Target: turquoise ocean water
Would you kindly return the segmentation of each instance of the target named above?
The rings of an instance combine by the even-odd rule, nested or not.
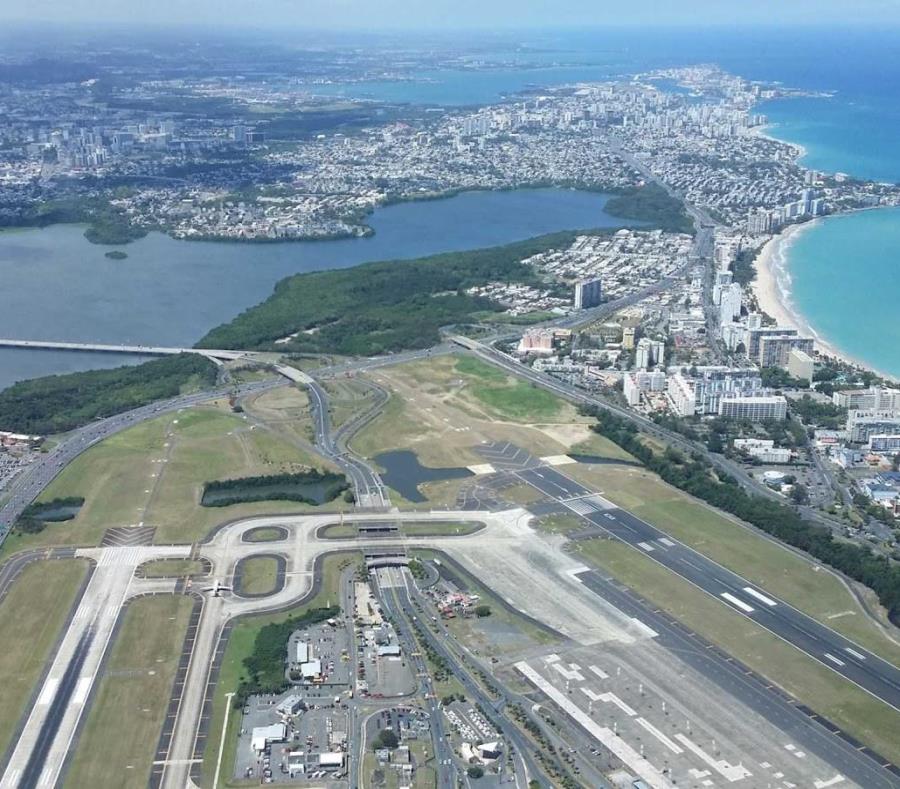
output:
[[[839,350],[885,374],[900,377],[900,320],[897,306],[900,301],[900,208],[886,208],[827,218],[800,234],[785,252],[786,267],[790,277],[793,306],[822,338]],[[806,98],[766,103],[762,108],[772,123],[769,131],[773,136],[805,146],[803,165],[825,172],[843,172],[858,177],[887,182],[900,182],[900,105],[900,69],[895,72],[898,81],[891,84],[871,83],[861,79],[856,88],[848,84],[830,99]]]
[[[817,333],[841,351],[883,373],[900,377],[900,314],[897,306],[900,295],[900,208],[874,210],[827,218],[795,237],[785,255],[791,282],[791,298],[797,311],[803,315]]]

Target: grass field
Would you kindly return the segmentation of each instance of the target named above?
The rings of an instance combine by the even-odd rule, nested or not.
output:
[[[38,561],[28,565],[14,582],[0,603],[0,637],[4,646],[0,651],[0,685],[4,689],[0,695],[0,753],[5,752],[34,689],[48,662],[52,657],[53,650],[87,573],[88,565],[85,560],[68,560]]]
[[[580,518],[573,514],[564,513],[562,514],[554,514],[543,516],[536,521],[536,527],[541,530],[553,533],[567,533],[584,528],[587,524]]]
[[[332,427],[337,428],[344,424],[350,418],[369,409],[374,403],[376,399],[376,390],[363,378],[338,378],[327,382],[323,386],[329,396],[329,411]]]
[[[840,579],[815,563],[761,536],[670,486],[651,473],[639,468],[584,466],[567,466],[567,473],[599,488],[607,498],[764,589],[895,664],[900,664],[900,645],[887,636],[866,614],[855,597]]]
[[[161,559],[148,562],[140,566],[139,571],[144,578],[178,578],[190,575],[193,576],[206,574],[203,562],[189,559]]]
[[[283,533],[280,529],[273,527],[258,527],[245,534],[244,539],[248,542],[255,543],[277,541],[281,539]]]
[[[302,614],[306,610],[337,604],[340,600],[340,582],[342,572],[347,568],[357,566],[361,561],[361,555],[355,552],[344,552],[325,557],[322,566],[322,588],[316,596],[288,612],[250,617],[240,620],[233,629],[223,657],[222,666],[215,692],[212,718],[204,756],[201,786],[205,788],[211,786],[214,776],[219,744],[226,712],[229,716],[229,723],[220,781],[220,786],[243,786],[244,782],[232,781],[234,757],[241,717],[240,711],[229,707],[225,694],[236,690],[244,674],[243,660],[252,652],[256,635],[263,626],[271,622],[282,621],[289,616]]]
[[[261,595],[270,594],[276,590],[278,569],[278,562],[274,556],[253,556],[240,562],[240,593],[247,595]]]
[[[255,514],[302,511],[310,506],[295,502],[262,502],[212,509],[198,506],[204,481],[302,470],[309,466],[325,467],[319,460],[271,431],[249,425],[241,416],[231,413],[226,404],[198,406],[145,422],[99,443],[67,466],[40,496],[39,502],[66,496],[84,496],[85,504],[75,519],[49,525],[39,534],[12,537],[5,542],[2,555],[20,549],[48,545],[97,545],[107,528],[142,523],[157,527],[157,542],[191,542],[199,539],[222,520]]]
[[[473,450],[479,445],[491,441],[510,441],[540,456],[562,454],[571,450],[617,458],[625,456],[619,449],[590,430],[591,418],[580,416],[575,407],[551,395],[552,409],[543,391],[528,387],[520,392],[518,383],[496,368],[470,356],[434,358],[380,369],[371,376],[392,394],[381,414],[352,439],[353,450],[369,458],[389,449],[409,449],[415,452],[422,464],[433,467],[447,467],[482,463],[485,459]],[[423,484],[422,490],[431,505],[452,505],[461,486],[469,483],[465,479]],[[397,497],[399,506],[410,506]]]
[[[249,414],[262,420],[273,428],[305,441],[312,440],[312,422],[309,405],[309,399],[306,392],[296,387],[280,387],[245,400],[245,409]]]
[[[876,699],[759,626],[749,619],[709,596],[630,546],[605,540],[590,540],[579,543],[580,553],[589,561],[623,582],[634,586],[640,594],[710,641],[719,645],[726,651],[894,762],[900,761],[900,742],[895,735],[900,729],[900,713]]]
[[[116,789],[128,787],[142,788],[147,786],[175,675],[192,606],[192,599],[182,596],[160,596],[135,600],[129,605],[98,686],[66,780],[66,786]]]

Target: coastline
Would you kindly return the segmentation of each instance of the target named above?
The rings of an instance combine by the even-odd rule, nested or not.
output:
[[[757,253],[753,264],[757,275],[752,283],[752,288],[759,310],[774,319],[779,325],[797,329],[803,334],[814,338],[817,355],[834,358],[861,369],[870,370],[887,380],[898,381],[897,377],[879,370],[869,363],[848,354],[820,335],[811,325],[806,317],[798,310],[791,297],[791,277],[789,269],[790,249],[801,234],[822,222],[827,217],[820,217],[807,222],[788,226],[768,240]]]

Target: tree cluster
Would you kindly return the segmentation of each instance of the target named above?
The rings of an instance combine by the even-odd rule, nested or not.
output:
[[[595,431],[608,438],[633,455],[668,483],[753,525],[787,544],[803,550],[822,562],[871,588],[894,620],[900,615],[900,567],[885,557],[876,555],[867,547],[836,540],[830,530],[807,522],[791,506],[745,492],[732,477],[714,474],[711,466],[699,454],[686,458],[677,453],[667,452],[660,456],[640,440],[637,428],[627,420],[597,409]]]
[[[214,385],[216,378],[216,366],[209,360],[196,354],[181,354],[132,366],[43,377],[20,382],[0,392],[0,429],[31,434],[50,434],[68,431],[97,419],[112,416],[163,399],[177,396],[191,382],[203,387]]]

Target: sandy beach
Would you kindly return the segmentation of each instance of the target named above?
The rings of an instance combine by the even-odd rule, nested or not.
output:
[[[791,280],[788,265],[789,249],[798,236],[818,223],[820,218],[800,224],[790,225],[769,240],[761,249],[754,262],[756,277],[752,285],[759,309],[774,319],[779,325],[798,329],[802,334],[815,338],[818,353],[840,359],[850,364],[871,369],[869,365],[844,353],[820,337],[802,314],[797,311],[791,299]]]

